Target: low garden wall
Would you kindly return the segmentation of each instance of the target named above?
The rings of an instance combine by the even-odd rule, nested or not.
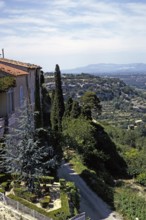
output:
[[[71,220],[85,220],[85,213],[82,213],[70,219]]]
[[[38,220],[53,220],[53,219],[43,215],[40,213],[36,211],[25,206],[19,202],[12,199],[6,196],[2,193],[0,193],[0,200],[6,204],[7,205],[12,207],[18,211],[22,212],[31,216],[37,219]]]

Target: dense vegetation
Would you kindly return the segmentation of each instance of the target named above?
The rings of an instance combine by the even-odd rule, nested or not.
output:
[[[19,160],[14,161],[14,169],[18,162],[20,170],[11,170],[13,172],[25,173],[26,167],[30,169],[31,178],[36,175],[35,170],[40,171],[36,165],[40,165],[41,174],[46,175],[46,167],[52,174],[52,166],[48,167],[47,165],[52,165],[57,162],[57,166],[55,166],[55,171],[62,159],[63,151],[65,160],[76,160],[75,164],[80,161],[79,165],[82,169],[79,174],[95,192],[114,207],[118,209],[131,220],[133,216],[142,219],[145,214],[141,214],[140,206],[143,200],[137,194],[135,198],[132,189],[120,188],[116,189],[116,195],[114,192],[115,182],[119,179],[134,179],[136,183],[146,186],[146,137],[146,128],[144,123],[143,123],[145,116],[143,111],[138,111],[142,108],[138,106],[138,110],[133,107],[139,104],[136,101],[139,96],[142,101],[146,100],[143,95],[127,85],[119,79],[111,79],[92,76],[85,74],[75,76],[71,75],[65,76],[61,79],[60,67],[56,65],[54,76],[54,87],[49,89],[43,85],[38,89],[39,93],[36,93],[36,110],[39,111],[39,117],[36,117],[37,122],[35,131],[27,130],[27,126],[31,126],[29,122],[21,124],[21,127],[26,126],[23,133],[21,135],[25,141],[20,141],[18,147],[20,148],[18,156]],[[77,189],[73,187],[69,184],[66,188],[70,189],[70,198],[76,207],[72,215],[79,211],[79,197],[76,197]],[[134,123],[138,116],[143,116],[138,125]],[[122,114],[122,122],[116,118],[116,113],[118,116]],[[128,204],[126,204],[126,197],[130,198]],[[42,94],[42,99],[40,103],[40,90]],[[122,202],[120,202],[119,195],[122,195]],[[137,211],[133,215],[135,207],[137,207]],[[128,130],[129,124],[133,125]],[[12,163],[11,156],[8,160]],[[145,203],[141,206],[144,210]],[[51,155],[47,155],[47,152],[51,152]],[[31,161],[28,153],[32,156]],[[139,103],[144,106],[143,102]],[[24,160],[24,164],[20,163]]]
[[[133,220],[137,218],[141,220],[145,220],[146,218],[146,202],[144,198],[139,196],[138,193],[138,192],[132,190],[129,188],[124,187],[116,189],[115,198],[115,207],[121,212],[122,212],[127,219]]]
[[[8,90],[9,88],[14,87],[15,87],[15,85],[16,81],[14,77],[6,76],[4,77],[0,77],[0,92],[4,92]]]
[[[145,146],[146,140],[145,136],[146,132],[146,128],[143,122],[145,121],[145,95],[133,88],[127,85],[119,79],[93,76],[86,74],[75,75],[69,74],[62,77],[65,101],[65,110],[62,125],[62,138],[64,147],[65,157],[73,163],[74,167],[80,174],[91,188],[106,201],[121,211],[130,219],[132,219],[132,214],[126,214],[126,209],[120,207],[120,201],[118,201],[118,206],[115,202],[114,189],[115,181],[118,179],[134,179],[136,184],[138,183],[145,187],[146,183],[146,175],[145,171],[146,165],[146,148]],[[137,201],[142,200],[136,194],[135,200],[137,209],[141,210]],[[125,197],[129,195],[129,191],[125,191]],[[129,206],[129,213],[132,213],[132,208]],[[72,155],[70,152],[74,152],[77,157]],[[93,106],[96,102],[97,98],[97,107]],[[116,194],[116,199],[120,198],[117,193]],[[141,216],[137,212],[137,217]],[[122,196],[122,188],[120,192]],[[138,125],[136,121],[139,121]]]

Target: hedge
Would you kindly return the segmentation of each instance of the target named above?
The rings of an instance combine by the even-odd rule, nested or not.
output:
[[[57,215],[59,215],[59,213],[64,213],[64,219],[65,219],[70,216],[70,212],[69,207],[67,195],[63,192],[61,192],[61,199],[62,207],[56,210],[49,212],[47,212],[43,209],[38,207],[34,204],[29,202],[28,201],[17,196],[13,195],[12,194],[8,195],[8,197],[14,200],[19,202],[27,207],[36,211],[48,217],[53,218],[53,220],[58,220],[61,218]]]
[[[0,183],[5,182],[10,179],[11,179],[11,176],[8,174],[0,174]]]
[[[47,184],[52,184],[54,181],[54,177],[50,176],[43,176],[39,177],[39,179],[40,183]]]

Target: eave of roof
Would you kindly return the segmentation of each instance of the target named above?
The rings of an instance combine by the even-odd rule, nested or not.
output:
[[[9,63],[7,64],[12,64],[24,67],[31,69],[36,69],[37,68],[41,69],[42,67],[39,66],[34,64],[26,63],[22,62],[9,59],[4,58],[0,58],[0,62],[2,62],[6,64]]]
[[[0,71],[1,71],[8,74],[13,76],[17,76],[28,75],[28,72],[21,70],[18,69],[10,66],[8,66],[4,64],[1,64],[0,62]]]

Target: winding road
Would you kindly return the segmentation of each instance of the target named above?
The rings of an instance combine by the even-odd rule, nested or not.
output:
[[[80,176],[76,173],[74,171],[70,166],[69,163],[64,163],[60,168],[58,171],[58,176],[67,180],[67,181],[71,181],[75,183],[77,187],[80,191],[81,198],[80,207],[80,211],[82,212],[86,212],[86,217],[88,216],[92,220],[122,220],[122,217],[117,213],[112,211],[108,205],[91,190]]]

